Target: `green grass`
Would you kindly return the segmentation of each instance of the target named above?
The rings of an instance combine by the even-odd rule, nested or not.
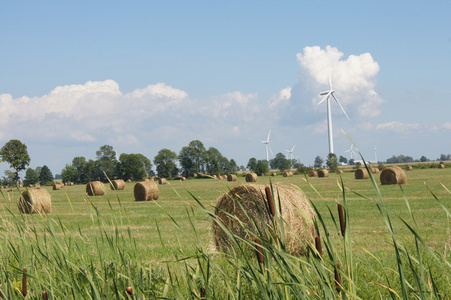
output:
[[[4,281],[1,289],[19,297],[22,267],[26,267],[30,275],[29,282],[32,289],[27,297],[39,297],[41,291],[46,290],[56,299],[126,298],[125,287],[132,286],[140,299],[145,297],[196,298],[199,294],[199,284],[207,287],[207,295],[223,296],[232,292],[234,299],[281,295],[317,298],[328,296],[339,297],[332,283],[325,284],[321,276],[333,277],[333,262],[337,260],[350,269],[342,274],[345,282],[351,282],[341,296],[353,298],[385,298],[389,296],[388,282],[396,292],[394,298],[414,295],[401,286],[399,265],[396,261],[397,253],[403,257],[403,267],[408,266],[409,254],[414,253],[416,258],[424,259],[420,265],[413,263],[420,275],[423,264],[435,274],[426,280],[426,285],[435,280],[441,289],[451,295],[448,273],[451,241],[449,219],[443,206],[451,211],[451,195],[441,184],[451,189],[451,169],[415,169],[407,173],[407,185],[378,186],[380,195],[370,180],[355,180],[353,172],[348,171],[341,175],[332,174],[327,178],[307,178],[302,175],[290,177],[260,177],[258,183],[269,185],[271,181],[292,184],[303,190],[318,210],[326,226],[319,226],[323,242],[328,237],[332,253],[324,262],[313,259],[313,254],[298,258],[289,256],[269,244],[264,244],[265,254],[273,258],[265,261],[267,272],[260,270],[254,258],[229,257],[212,253],[211,213],[218,197],[234,186],[244,183],[244,177],[238,177],[237,183],[210,179],[193,179],[185,181],[170,181],[170,185],[159,185],[160,196],[158,202],[134,202],[133,183],[127,183],[124,191],[112,191],[107,188],[104,196],[89,197],[85,195],[85,186],[70,186],[54,191],[47,187],[52,197],[52,213],[45,215],[21,215],[17,208],[19,194],[17,190],[4,191],[0,208],[0,272]],[[343,241],[336,224],[338,217],[336,202],[345,203],[350,241]],[[270,285],[274,290],[264,291],[269,279],[273,277],[283,281],[301,277],[305,278],[289,287],[280,284]],[[327,294],[315,296],[309,286],[318,287]],[[407,222],[421,238],[417,240],[403,221]],[[408,278],[414,282],[416,273],[403,270]],[[387,224],[388,219],[394,228],[392,235]],[[244,291],[241,296],[237,291],[237,285]],[[341,179],[345,188],[345,198],[341,186]],[[439,263],[431,253],[443,260]],[[288,262],[290,268],[280,267]],[[279,275],[268,275],[269,270]],[[205,205],[205,211],[198,203]]]

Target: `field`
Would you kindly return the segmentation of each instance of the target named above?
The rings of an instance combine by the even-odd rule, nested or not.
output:
[[[202,270],[204,263],[217,264],[215,271],[228,273],[230,260],[215,252],[211,226],[212,220],[207,212],[212,212],[217,198],[236,185],[244,184],[244,177],[238,177],[238,181],[230,182],[211,179],[190,179],[186,181],[171,181],[166,185],[159,185],[160,199],[155,202],[135,202],[133,194],[134,183],[127,183],[124,191],[113,191],[106,185],[105,196],[86,196],[84,185],[70,186],[55,191],[46,186],[52,197],[52,212],[47,215],[21,215],[17,207],[19,192],[2,190],[0,247],[2,288],[3,293],[19,294],[23,266],[29,275],[29,297],[37,297],[46,289],[56,300],[68,297],[73,299],[96,298],[108,299],[113,295],[119,299],[126,299],[125,287],[132,286],[137,299],[166,297],[200,299],[201,293],[194,282],[201,281],[203,286],[209,280]],[[257,183],[267,185],[277,182],[298,186],[317,208],[325,224],[325,228],[320,226],[321,235],[328,237],[331,248],[337,253],[334,257],[344,265],[351,265],[353,270],[343,273],[349,283],[345,293],[351,298],[396,297],[404,297],[396,248],[398,244],[407,258],[414,252],[416,260],[424,258],[418,269],[420,279],[416,280],[414,271],[412,280],[434,287],[435,280],[442,296],[451,293],[450,278],[443,273],[449,273],[449,253],[451,246],[450,221],[445,209],[451,209],[451,194],[446,188],[451,189],[451,168],[439,169],[415,169],[406,173],[408,180],[406,185],[380,186],[378,173],[374,176],[384,202],[379,202],[379,195],[371,180],[355,180],[351,169],[341,175],[332,174],[327,178],[307,178],[303,175],[288,177],[260,177]],[[349,240],[344,242],[339,233],[337,203],[345,203],[348,219]],[[235,289],[237,277],[224,275],[235,283],[222,283],[224,287],[218,287],[223,277],[210,280],[216,284],[216,290],[207,289],[207,295],[224,295]],[[255,297],[264,291],[241,282],[248,292],[247,297],[239,294],[230,298]],[[421,288],[406,287],[409,299],[417,291],[421,298]],[[436,273],[432,276],[422,274],[423,263]],[[321,295],[307,292],[308,298],[321,298]],[[433,298],[434,294],[424,292],[426,296]],[[412,226],[411,231],[403,221]],[[343,195],[341,179],[345,188]],[[205,205],[204,210],[198,201]]]

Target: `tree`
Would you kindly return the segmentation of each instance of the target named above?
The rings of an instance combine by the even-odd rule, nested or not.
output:
[[[141,180],[150,175],[151,171],[152,164],[148,158],[141,154],[121,154],[119,158],[118,169],[117,173],[119,177],[126,179]]]
[[[336,155],[333,153],[329,153],[328,156],[327,161],[326,163],[331,172],[333,172],[337,171],[338,167],[338,161]]]
[[[265,160],[258,160],[256,164],[255,170],[252,170],[259,176],[260,176],[268,172],[269,172],[269,165],[267,161]]]
[[[211,147],[205,152],[204,157],[204,159],[206,171],[210,175],[222,173],[224,170],[224,164],[223,157],[219,150],[213,147]]]
[[[347,158],[341,155],[340,154],[339,161],[340,162],[345,164],[349,163],[348,162]]]
[[[314,161],[314,167],[317,168],[321,167],[322,166],[324,161],[323,158],[322,158],[319,156],[317,156]]]
[[[192,140],[188,146],[183,147],[178,156],[178,158],[183,174],[187,177],[193,176],[195,173],[204,172],[205,170],[205,154],[206,150],[202,142],[198,140]]]
[[[165,148],[166,149],[161,149],[155,157],[154,162],[158,176],[165,178],[173,177],[173,176],[177,175],[178,171],[176,164],[177,154],[174,152],[170,150]]]
[[[78,181],[78,174],[76,170],[72,165],[68,165],[66,164],[65,168],[61,171],[62,181],[65,182],[74,182]]]
[[[441,154],[439,159],[436,160],[442,161],[446,161],[451,160],[451,154],[446,154],[448,155],[442,154]]]
[[[42,185],[53,184],[53,180],[54,180],[53,176],[49,168],[45,165],[44,165],[41,170],[40,174],[39,175],[40,184]]]
[[[117,167],[116,152],[114,151],[112,146],[108,145],[105,145],[100,147],[100,148],[96,153],[97,158],[96,163],[99,168],[100,168],[102,176],[99,177],[103,178],[105,182],[106,181],[109,180],[105,177],[105,173],[110,178],[114,178]]]
[[[17,184],[16,179],[16,173],[10,170],[5,170],[4,172],[5,176],[2,179],[2,184],[5,185],[12,185]]]
[[[421,156],[420,158],[420,162],[427,162],[428,160],[425,156]]]
[[[26,169],[30,162],[30,157],[27,150],[27,146],[16,139],[12,139],[3,146],[0,151],[1,160],[9,163],[11,168],[15,169],[15,177],[16,185],[19,186],[19,172]]]
[[[278,169],[281,171],[283,171],[291,168],[291,164],[290,160],[286,158],[284,154],[278,152],[274,158],[270,160],[270,165],[272,169]]]
[[[35,184],[39,182],[39,175],[35,170],[31,168],[27,168],[25,175],[24,181],[24,185],[27,186],[33,184]]]
[[[387,159],[386,163],[388,164],[401,163],[409,163],[414,162],[414,159],[412,157],[408,156],[401,155],[397,156],[394,156],[394,154],[391,158]]]
[[[74,181],[78,183],[87,183],[89,180],[89,175],[85,172],[86,170],[85,166],[87,162],[85,157],[75,157],[72,161],[72,166],[76,172],[77,174],[77,179],[75,180]]]
[[[233,173],[239,171],[239,168],[235,160],[233,159],[231,159],[229,163],[229,166],[228,173]]]

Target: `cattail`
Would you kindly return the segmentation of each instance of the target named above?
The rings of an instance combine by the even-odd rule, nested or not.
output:
[[[43,300],[48,300],[48,297],[46,291],[43,291],[42,294]]]
[[[256,237],[255,241],[257,245],[256,246],[256,254],[259,262],[261,263],[265,262],[264,261],[263,251],[261,247],[261,243],[259,239],[257,238]]]
[[[23,270],[22,287],[22,293],[24,297],[27,295],[27,276],[26,274],[27,270],[24,266]]]
[[[3,299],[4,299],[4,295],[0,289],[0,291],[0,298]],[[0,287],[1,289],[2,285],[0,285]]]
[[[126,292],[130,297],[132,300],[133,298],[133,291],[132,287],[127,287]]]
[[[341,204],[339,203],[337,204],[338,208],[339,218],[340,224],[341,234],[344,238],[345,232],[345,224],[343,208]]]
[[[274,203],[270,188],[269,187],[265,187],[266,198],[267,198],[268,203],[270,211],[270,212],[273,218],[275,215],[275,210]]]
[[[321,239],[320,236],[316,236],[315,239],[315,246],[321,257],[322,257],[323,254],[322,249]]]
[[[340,268],[340,264],[338,263],[336,263],[336,267],[334,271],[335,279],[335,281],[337,292],[340,292],[341,288],[341,277],[339,273]]]
[[[205,300],[206,298],[206,290],[205,286],[202,286],[200,290],[200,299]]]

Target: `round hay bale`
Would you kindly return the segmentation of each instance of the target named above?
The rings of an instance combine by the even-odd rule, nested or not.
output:
[[[159,183],[160,185],[164,185],[168,183],[167,182],[166,178],[159,178]]]
[[[99,181],[92,181],[94,182],[89,182],[86,186],[86,192],[88,196],[100,196],[104,195],[105,191],[103,183],[102,183]]]
[[[47,213],[51,212],[51,197],[47,190],[43,189],[31,189],[22,192],[22,195],[19,200],[19,210],[23,213]]]
[[[325,169],[322,169],[317,172],[318,177],[329,177],[329,171]]]
[[[309,171],[308,176],[311,177],[317,177],[318,175],[318,173],[317,172],[312,170],[313,171]]]
[[[127,182],[130,183],[132,182],[131,179],[128,179]]]
[[[293,175],[293,173],[291,172],[284,172],[283,175],[283,177],[292,177]]]
[[[53,188],[52,186],[53,190],[60,190],[61,188],[60,184],[55,184],[57,183],[53,184]]]
[[[379,169],[377,168],[372,168],[374,167],[370,168],[372,174],[376,174],[379,173]]]
[[[355,179],[369,179],[369,174],[367,170],[367,169],[360,168],[355,171]]]
[[[61,189],[65,187],[64,184],[65,183],[61,183],[59,184]]]
[[[224,179],[223,178],[222,175],[217,175],[217,179],[220,180]]]
[[[277,177],[277,173],[273,172],[272,174],[271,172],[271,176],[275,177],[276,175]]]
[[[146,201],[157,200],[159,197],[159,192],[158,187],[154,180],[149,180],[147,181],[139,182],[135,184],[134,189],[134,196],[136,201]]]
[[[29,188],[32,188],[33,186],[33,184],[29,184]]]
[[[118,180],[113,180],[110,182],[110,186],[111,190],[124,190],[125,188],[125,184],[124,180],[120,179],[116,179]]]
[[[185,181],[186,179],[187,178],[183,176],[179,179],[182,181]]]
[[[400,167],[394,166],[392,167],[385,167],[382,171],[380,175],[380,181],[382,185],[400,184],[404,184],[406,183],[407,177],[405,173]]]
[[[257,182],[258,179],[258,175],[255,173],[248,173],[245,178],[245,181],[248,182]]]
[[[440,169],[444,169],[445,167],[445,165],[443,164],[439,164],[438,167]]]
[[[266,232],[263,226],[272,226],[271,216],[267,208],[267,203],[264,185],[249,184],[235,187],[220,197],[217,202],[215,209],[216,220],[222,223],[228,230],[232,231],[238,236],[244,239],[255,239],[253,234],[258,234],[257,226],[263,233]],[[294,254],[300,254],[305,252],[309,243],[312,241],[315,230],[313,220],[315,217],[315,213],[311,206],[309,201],[303,192],[289,185],[273,184],[274,198],[280,199],[280,206],[275,209],[277,213],[281,211],[285,224],[285,232],[287,251]],[[213,230],[217,249],[226,252],[229,238],[215,220],[213,223]],[[242,222],[243,226],[240,226],[239,221],[229,216],[233,216]],[[279,205],[278,200],[274,204]]]
[[[339,169],[337,169],[336,174],[343,174],[343,170]]]
[[[405,169],[407,171],[412,171],[413,169],[413,167],[411,166],[406,166]]]
[[[237,181],[237,175],[235,174],[230,174],[227,176],[227,180],[230,181]]]

